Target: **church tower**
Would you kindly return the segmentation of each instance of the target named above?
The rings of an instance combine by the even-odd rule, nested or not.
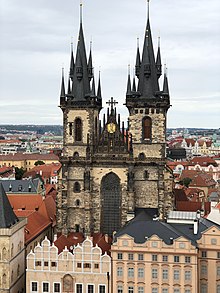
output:
[[[127,129],[121,119],[116,108],[117,102],[111,97],[108,102],[107,113],[100,119],[99,114],[102,107],[102,101],[100,73],[97,92],[95,86],[92,62],[92,56],[91,47],[88,62],[86,53],[82,22],[82,6],[79,7],[81,13],[79,35],[75,59],[72,49],[67,93],[65,89],[64,75],[62,75],[60,102],[60,107],[63,113],[64,140],[63,153],[60,160],[62,164],[62,177],[60,181],[57,199],[57,231],[65,233],[80,231],[89,234],[96,232],[111,234],[125,224],[130,214],[134,214],[137,208],[156,208],[161,218],[165,217],[167,213],[172,207],[172,181],[171,174],[166,167],[166,114],[170,106],[169,97],[168,81],[165,73],[163,91],[159,87],[159,79],[162,73],[160,46],[155,60],[149,17],[149,12],[147,23],[143,50],[141,58],[139,46],[137,50],[136,66],[137,86],[135,77],[131,86],[130,73],[128,79],[126,98],[126,105],[129,111],[129,124]]]
[[[163,90],[160,90],[159,83],[159,79],[162,74],[162,69],[160,47],[159,41],[156,61],[155,59],[152,36],[149,15],[149,0],[148,1],[148,13],[142,55],[140,54],[139,41],[137,48],[135,72],[137,80],[137,87],[135,76],[133,79],[133,84],[131,89],[130,73],[128,79],[126,98],[126,105],[129,111],[129,131],[132,136],[133,142],[133,154],[136,164],[134,164],[134,173],[135,207],[158,207],[161,217],[169,209],[171,204],[170,199],[166,198],[166,190],[165,177],[170,177],[169,171],[166,175],[166,126],[167,112],[170,106],[170,100],[167,76],[165,71]]]

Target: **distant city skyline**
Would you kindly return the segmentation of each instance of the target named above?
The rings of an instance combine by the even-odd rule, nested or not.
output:
[[[25,0],[15,1],[0,0],[1,11],[0,30],[1,41],[0,52],[0,97],[1,101],[0,114],[0,124],[62,124],[62,111],[58,109],[61,79],[61,69],[64,65],[66,79],[69,71],[71,41],[75,52],[79,26],[79,1],[68,0],[64,3],[57,0],[49,1],[41,0],[34,2]],[[220,87],[219,83],[220,77],[220,0],[190,0],[190,6],[187,0],[172,1],[152,0],[150,4],[150,18],[154,41],[154,49],[157,50],[157,38],[160,30],[162,60],[163,64],[167,62],[172,107],[169,111],[167,124],[168,128],[220,128]],[[91,39],[92,41],[94,69],[97,82],[99,67],[101,74],[104,112],[108,100],[112,95],[119,103],[119,111],[126,122],[128,113],[124,105],[127,79],[128,63],[133,69],[135,62],[137,41],[140,37],[140,48],[142,49],[143,39],[146,22],[146,0],[138,1],[126,0],[108,2],[100,0],[87,1],[83,0],[83,25],[88,53]]]

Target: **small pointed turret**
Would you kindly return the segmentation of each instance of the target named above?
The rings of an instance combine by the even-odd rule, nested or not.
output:
[[[135,81],[135,77],[134,75],[133,79],[132,92],[136,92],[136,85]]]
[[[71,54],[70,67],[70,71],[69,75],[71,79],[73,79],[74,69],[74,63],[73,48],[73,43],[71,43]]]
[[[141,63],[140,53],[139,46],[139,38],[137,38],[137,50],[136,61],[135,72],[137,77],[139,78]]]
[[[92,85],[91,96],[94,97],[96,96],[95,83],[94,76],[92,80]]]
[[[90,82],[93,77],[93,72],[92,57],[92,42],[90,42],[90,51],[88,63],[88,75]]]
[[[170,100],[169,87],[168,82],[167,71],[166,64],[165,67],[164,77],[163,88],[163,95],[166,99],[168,103],[169,104],[170,104]]]
[[[159,79],[162,73],[162,68],[161,59],[160,44],[160,37],[158,37],[158,49],[156,61],[156,66],[158,79]]]
[[[68,82],[68,92],[67,90],[68,95],[70,95],[72,90],[71,87],[71,79],[69,77]]]
[[[131,85],[130,70],[130,65],[128,65],[128,74],[127,89],[126,96],[131,96]]]
[[[62,78],[61,85],[60,100],[60,105],[66,104],[65,103],[65,89],[64,74],[64,68],[62,68]]]
[[[76,76],[78,80],[81,80],[83,77],[83,68],[81,58],[80,51],[80,47],[78,44],[76,59]],[[79,41],[80,43],[80,40]]]
[[[101,81],[100,76],[100,72],[99,70],[99,75],[98,86],[97,93],[97,97],[102,98],[101,87]]]

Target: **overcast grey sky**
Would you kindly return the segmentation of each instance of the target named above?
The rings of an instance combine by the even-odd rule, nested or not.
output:
[[[61,68],[65,66],[65,76],[67,77],[69,69],[71,37],[73,41],[75,50],[79,26],[79,0],[0,0],[0,99],[1,103],[0,112],[0,124],[12,123],[17,124],[62,124],[62,112],[58,107],[60,90]],[[199,127],[216,128],[220,127],[220,9],[220,0],[151,0],[150,11],[151,26],[156,50],[157,38],[160,30],[162,55],[163,63],[167,62],[172,106],[168,113],[168,127]],[[96,79],[101,66],[101,74],[103,97],[103,105],[112,96],[119,101],[119,110],[125,119],[127,115],[127,111],[124,106],[127,77],[127,66],[129,62],[133,68],[136,55],[136,39],[140,36],[140,46],[142,50],[143,38],[146,22],[146,0],[83,0],[83,23],[86,42],[88,50],[91,37],[93,42],[93,57]]]

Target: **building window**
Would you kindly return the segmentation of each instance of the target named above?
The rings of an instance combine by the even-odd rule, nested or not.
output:
[[[80,118],[76,118],[75,121],[75,141],[82,141],[82,122]]]
[[[95,263],[94,266],[95,269],[99,269],[99,264],[97,263]]]
[[[152,288],[152,293],[158,293],[158,288]]]
[[[206,258],[207,256],[207,251],[202,251],[202,258]]]
[[[189,256],[185,256],[185,263],[191,263],[191,257]]]
[[[117,258],[118,260],[122,260],[123,258],[123,257],[122,253],[118,253],[118,257]]]
[[[157,246],[158,248],[158,242],[154,241],[152,243],[152,247],[156,248]]]
[[[179,243],[179,248],[181,249],[185,249],[185,243]]]
[[[144,287],[138,287],[138,293],[144,293]]]
[[[69,123],[69,135],[72,135],[72,123]]]
[[[179,263],[179,256],[174,256],[174,261],[175,263]]]
[[[123,275],[123,268],[122,267],[118,267],[117,270],[117,275],[118,277],[122,277]]]
[[[138,268],[138,278],[144,278],[144,268]]]
[[[217,266],[216,270],[218,271],[216,272],[218,277],[220,276],[220,266]]]
[[[175,281],[179,280],[180,276],[180,274],[179,270],[174,270],[174,279]]]
[[[83,293],[83,289],[82,284],[76,284],[76,293]]]
[[[168,256],[167,255],[163,255],[162,258],[163,262],[168,262]]]
[[[105,285],[99,285],[99,293],[105,293]]]
[[[128,278],[133,278],[134,276],[134,268],[128,268]]]
[[[43,282],[43,287],[42,285],[43,289],[43,292],[49,292],[49,283]]]
[[[168,278],[168,269],[163,269],[162,274],[162,276],[163,280],[167,280]]]
[[[201,275],[206,275],[207,273],[207,265],[203,265],[205,264],[201,265]]]
[[[149,179],[149,172],[148,171],[144,171],[144,178],[145,180]]]
[[[191,280],[191,271],[185,271],[185,281],[187,281]]]
[[[217,285],[216,292],[216,293],[220,293],[220,285]]]
[[[157,279],[158,277],[158,270],[155,268],[153,268],[152,271],[152,279]]]
[[[134,255],[131,253],[129,253],[128,256],[128,260],[134,260]]]
[[[163,288],[162,291],[162,293],[168,293],[168,289],[167,288]]]
[[[185,289],[184,293],[191,293],[191,289]],[[219,293],[220,293],[220,292],[219,291]]]
[[[55,262],[51,262],[51,267],[56,267],[57,265],[57,263]]]
[[[35,266],[41,266],[41,261],[35,261]]]
[[[45,261],[44,264],[44,266],[48,267],[49,264],[48,261]]]
[[[139,261],[143,261],[144,259],[144,255],[142,254],[138,254],[138,259]]]
[[[79,193],[81,190],[81,188],[79,182],[75,182],[74,185],[73,190],[75,193]]]
[[[38,290],[38,283],[36,282],[31,282],[31,291],[33,292],[37,292]]]
[[[157,261],[158,259],[157,255],[152,255],[152,261]]]
[[[201,291],[200,289],[201,293],[208,293],[207,288],[207,284],[201,284]]]
[[[80,206],[80,200],[78,198],[75,203],[77,205],[75,206]]]
[[[216,238],[212,238],[211,241],[211,245],[216,245],[217,243],[217,239]]]
[[[220,252],[217,252],[217,258],[220,259]]]
[[[174,288],[174,293],[180,293],[180,289],[178,288]]]
[[[94,285],[88,285],[88,293],[94,293]]]
[[[54,283],[54,293],[59,293],[60,291],[60,286],[61,288],[60,283]]]
[[[91,268],[91,264],[89,263],[84,263],[84,268]]]
[[[123,286],[122,285],[118,285],[117,289],[117,293],[123,293]]]
[[[150,117],[145,117],[144,119],[143,117],[142,126],[142,134],[143,140],[151,140],[152,125],[152,121]]]
[[[128,293],[134,293],[134,287],[133,286],[129,286],[128,289]]]
[[[77,263],[77,268],[81,268],[82,266],[82,264],[81,263]]]

